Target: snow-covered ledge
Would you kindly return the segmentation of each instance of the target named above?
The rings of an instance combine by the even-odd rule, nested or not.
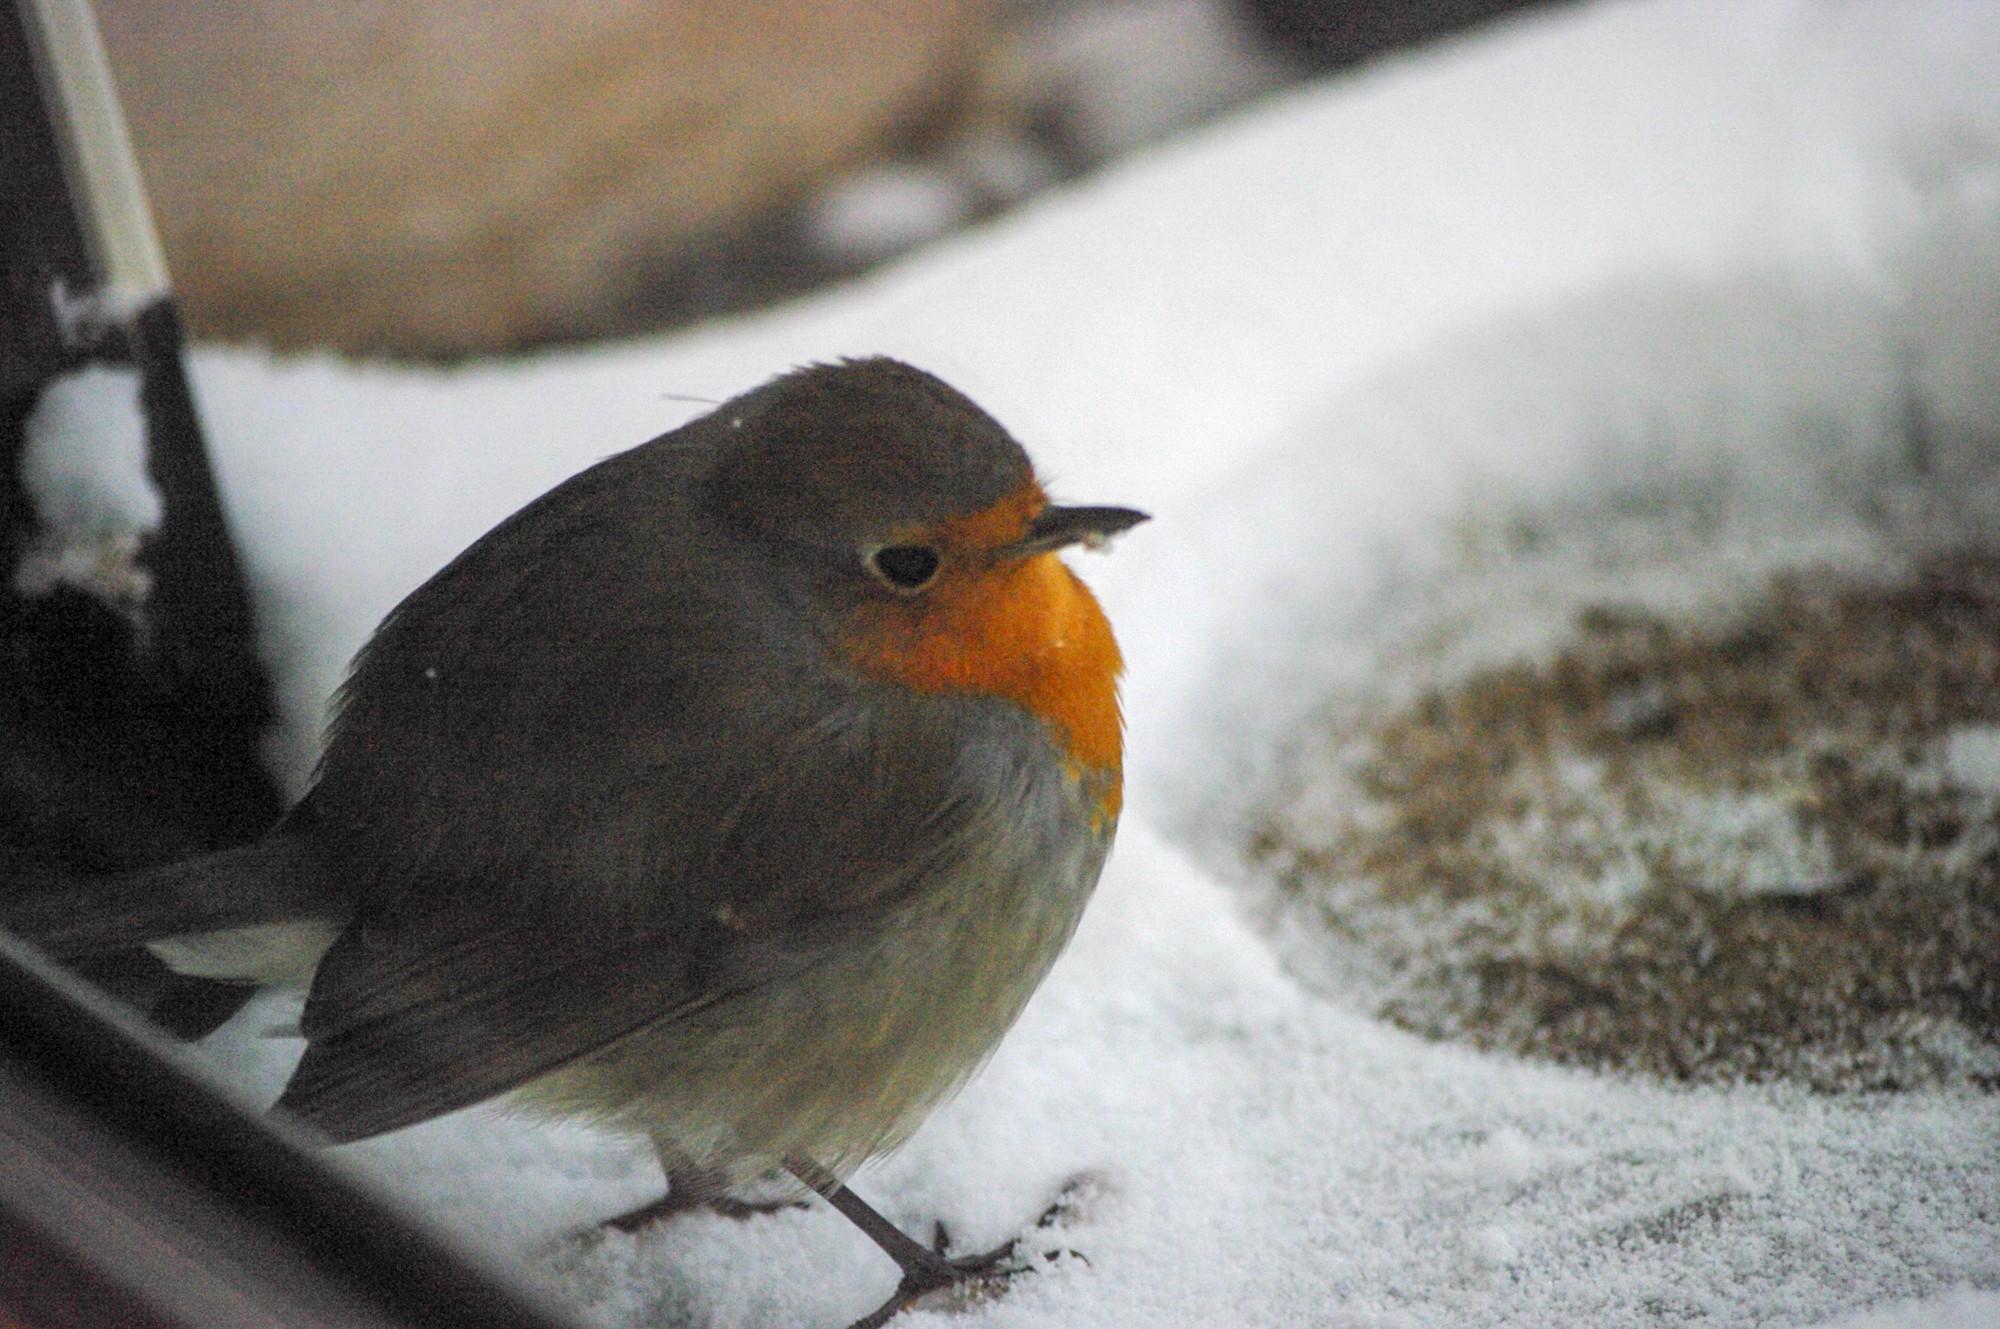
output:
[[[1456,560],[1522,512],[1588,514],[1646,475],[1672,490],[1726,462],[1748,553],[1651,586],[1661,603],[1717,604],[1788,560],[1886,565],[1827,495],[1907,435],[1912,410],[1953,438],[1990,437],[2000,418],[2000,8],[1965,3],[1652,0],[1570,7],[1277,101],[838,294],[672,339],[435,374],[205,350],[194,369],[288,716],[282,759],[297,782],[343,662],[392,603],[497,518],[574,469],[687,418],[678,396],[721,398],[798,361],[877,351],[908,357],[968,390],[1023,438],[1063,498],[1148,507],[1159,519],[1083,570],[1102,589],[1131,661],[1132,795],[1118,853],[1076,946],[984,1076],[864,1185],[911,1224],[942,1217],[969,1247],[1018,1231],[1067,1179],[1092,1181],[1060,1244],[1083,1253],[974,1313],[995,1324],[1619,1325],[1673,1318],[1804,1325],[1879,1306],[1878,1326],[2000,1319],[2000,1193],[1989,1095],[1938,1091],[1863,1100],[1617,1079],[1416,1039],[1302,987],[1202,858],[1214,858],[1275,745],[1322,691],[1369,669],[1392,591],[1446,585]],[[885,1270],[824,1212],[741,1225],[691,1220],[587,1250],[541,1244],[568,1225],[644,1200],[658,1183],[641,1153],[578,1131],[547,1132],[477,1111],[347,1151],[450,1219],[515,1251],[608,1323],[836,1323],[880,1296]],[[1482,659],[1547,648],[1547,622],[1499,614],[1467,649]],[[214,1050],[242,1082],[270,1086],[283,1069],[243,1036]],[[1979,493],[1952,518],[1979,527]]]

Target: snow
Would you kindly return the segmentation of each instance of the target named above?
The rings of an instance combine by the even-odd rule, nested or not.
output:
[[[1870,1311],[1842,1317],[1828,1325],[1826,1329],[1986,1329],[2000,1319],[2000,1296],[1972,1290],[1962,1290],[1928,1301],[1905,1301],[1883,1306]]]
[[[380,614],[490,523],[571,472],[790,365],[847,354],[895,353],[946,376],[1015,429],[1064,499],[1145,506],[1158,520],[1078,566],[1100,590],[1127,649],[1131,762],[1120,844],[1077,940],[986,1072],[857,1188],[920,1234],[941,1219],[962,1251],[1019,1234],[1072,1181],[1077,1203],[1034,1243],[1057,1258],[956,1322],[998,1325],[1611,1326],[1675,1321],[1864,1329],[2000,1325],[2000,1114],[1982,1094],[1816,1095],[1784,1087],[1691,1089],[1588,1074],[1416,1039],[1325,997],[1263,925],[1227,848],[1278,747],[1321,695],[1372,677],[1385,623],[1458,622],[1457,661],[1539,651],[1568,595],[1454,605],[1449,587],[1526,519],[1588,530],[1596,548],[1656,548],[1635,493],[1714,503],[1713,541],[1638,568],[1646,602],[1706,613],[1801,561],[1880,570],[1909,554],[1883,531],[1993,532],[1993,495],[1903,491],[1876,480],[1916,401],[1940,438],[2000,435],[2000,9],[1957,1],[1652,0],[1570,7],[1285,97],[836,293],[674,338],[437,373],[206,348],[193,365],[225,495],[248,561],[286,722],[276,758],[299,788],[327,694]],[[655,1194],[659,1174],[632,1143],[475,1110],[341,1151],[361,1169],[608,1325],[845,1323],[889,1290],[894,1270],[823,1206],[751,1220],[687,1217],[635,1237],[565,1235]],[[268,1102],[298,1045],[258,1037],[290,1012],[261,1002],[206,1049],[234,1084]],[[1954,739],[1951,761],[1989,769],[1991,735]],[[1857,521],[1886,502],[1916,505],[1900,524]],[[1587,579],[1600,563],[1577,557],[1550,576]]]
[[[94,365],[63,373],[44,388],[25,424],[19,475],[42,526],[16,572],[16,590],[27,596],[45,595],[60,585],[90,589],[117,604],[142,599],[150,581],[134,561],[142,537],[157,527],[162,505],[146,471],[146,421],[140,407],[141,379],[138,370]]]
[[[839,261],[872,261],[893,255],[963,224],[972,204],[963,191],[942,173],[909,163],[890,163],[858,171],[831,187],[811,203],[806,222],[815,249]]]
[[[145,421],[139,402],[141,383],[138,370],[92,365],[61,375],[46,386],[26,424],[21,477],[44,523],[67,529],[109,527],[132,532],[151,531],[159,521],[160,501],[146,473]]]
[[[1122,0],[1114,4],[1076,6],[1046,18],[1027,43],[1032,69],[1021,71],[1020,77],[1049,85],[1064,106],[1064,132],[1074,140],[1071,148],[1087,160],[1099,161],[1123,154],[1228,109],[1280,82],[1284,72],[1279,62],[1255,42],[1230,4],[1216,0]]]
[[[1950,778],[1969,788],[1990,794],[2000,794],[2000,726],[1981,725],[1957,728],[1946,738],[1944,765]]]

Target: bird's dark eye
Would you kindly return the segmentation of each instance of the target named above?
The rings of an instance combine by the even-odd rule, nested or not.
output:
[[[928,546],[912,544],[898,544],[881,547],[868,555],[867,564],[874,574],[898,591],[913,592],[921,590],[935,578],[942,562],[938,550]]]

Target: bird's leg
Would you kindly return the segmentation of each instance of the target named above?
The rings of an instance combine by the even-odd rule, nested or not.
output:
[[[601,1226],[630,1233],[685,1212],[706,1208],[724,1217],[740,1220],[799,1206],[798,1200],[786,1199],[767,1202],[747,1201],[728,1194],[725,1176],[716,1170],[682,1164],[664,1164],[669,1189],[662,1198],[605,1221]]]
[[[951,1259],[915,1241],[886,1219],[821,1166],[809,1159],[787,1159],[785,1167],[861,1230],[898,1264],[903,1276],[897,1290],[882,1306],[853,1324],[849,1329],[875,1329],[931,1292],[998,1272],[1000,1265],[1014,1254],[1018,1238],[982,1255]]]
[[[683,1213],[707,1206],[722,1194],[721,1176],[708,1170],[669,1165],[666,1170],[668,1186],[666,1194],[659,1199],[604,1221],[602,1226],[630,1233]]]

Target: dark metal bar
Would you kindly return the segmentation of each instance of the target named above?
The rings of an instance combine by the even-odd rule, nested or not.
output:
[[[0,1227],[25,1231],[39,1248],[57,1253],[55,1265],[23,1286],[17,1261],[0,1260],[0,1319],[31,1315],[28,1298],[50,1299],[46,1280],[72,1272],[79,1296],[138,1308],[155,1323],[221,1329],[255,1325],[310,1329],[452,1329],[499,1326],[558,1329],[571,1323],[538,1297],[395,1208],[320,1157],[304,1134],[253,1115],[172,1062],[142,1026],[10,937],[0,934]]]

